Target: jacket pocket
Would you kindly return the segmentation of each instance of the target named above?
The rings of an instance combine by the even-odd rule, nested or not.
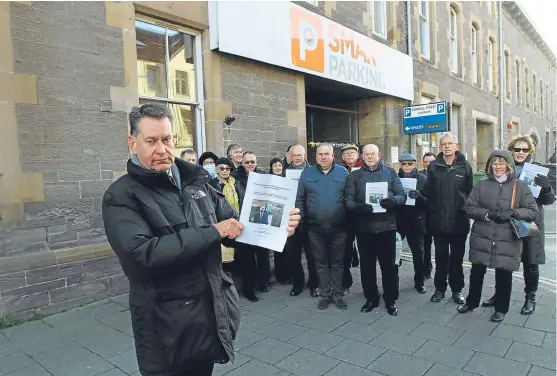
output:
[[[190,362],[195,361],[210,360],[211,356],[212,344],[215,334],[216,328],[210,321],[212,316],[207,308],[207,299],[203,293],[198,296],[191,298],[181,298],[169,301],[156,302],[155,307],[155,329],[162,345],[169,365],[172,367],[182,366]]]
[[[240,323],[240,319],[241,313],[239,303],[239,296],[232,279],[226,272],[222,272],[223,286],[223,290],[224,300],[228,323],[228,325],[231,335],[232,340],[235,340],[239,327]]]

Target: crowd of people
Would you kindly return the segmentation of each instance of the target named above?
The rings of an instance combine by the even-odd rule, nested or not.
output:
[[[291,284],[290,296],[297,296],[308,286],[311,297],[319,297],[318,307],[325,310],[332,302],[340,309],[348,308],[343,298],[352,286],[351,267],[360,266],[363,291],[366,300],[360,311],[369,312],[379,306],[380,296],[377,284],[376,265],[378,261],[381,272],[383,291],[382,297],[389,315],[398,315],[398,265],[395,261],[397,232],[408,243],[412,256],[414,271],[414,286],[418,294],[425,294],[424,281],[432,277],[432,244],[435,244],[435,258],[434,291],[430,299],[434,303],[442,302],[449,287],[458,312],[464,313],[479,306],[484,273],[488,267],[496,270],[496,294],[481,305],[495,307],[492,321],[502,321],[509,308],[512,273],[523,263],[526,297],[521,313],[528,314],[534,312],[539,273],[538,265],[545,262],[543,225],[543,206],[554,203],[555,194],[546,176],[538,175],[534,182],[543,189],[537,199],[533,197],[527,185],[518,179],[524,163],[531,162],[536,146],[529,136],[518,136],[509,143],[508,150],[494,150],[485,167],[487,177],[474,186],[472,166],[458,149],[457,137],[446,132],[440,138],[440,151],[438,155],[428,152],[421,159],[423,169],[418,170],[419,160],[411,153],[402,154],[399,160],[399,172],[385,165],[378,146],[371,144],[362,147],[347,145],[341,149],[341,161],[335,164],[333,146],[322,142],[316,149],[316,166],[309,166],[303,145],[292,145],[285,152],[284,158],[276,157],[271,160],[267,172],[258,168],[256,155],[237,144],[230,144],[225,157],[218,157],[212,152],[204,152],[197,161],[198,165],[215,164],[217,176],[209,183],[223,193],[234,210],[241,209],[249,172],[268,173],[284,177],[287,169],[302,169],[295,206],[301,210],[302,224],[287,241],[283,252],[274,252],[274,268],[276,281],[281,284]],[[243,295],[252,302],[258,301],[257,290],[263,293],[269,291],[271,278],[270,251],[249,245],[239,245],[234,264],[224,264],[225,269],[241,277]],[[378,202],[386,212],[374,213],[373,206],[366,202],[366,184],[386,181],[389,194]],[[536,222],[540,231],[539,235],[524,240],[516,238],[511,231],[510,218]],[[470,234],[470,293],[466,299],[462,293],[465,284],[463,266],[466,242]],[[401,183],[402,178],[416,178],[416,189],[405,191]],[[180,157],[196,164],[195,150],[185,149]],[[302,264],[302,251],[306,255],[308,276],[307,285]],[[405,205],[407,198],[414,199],[415,205]],[[471,229],[470,220],[475,221]]]
[[[526,183],[518,179],[525,164],[532,161],[536,146],[529,136],[519,136],[510,141],[507,150],[494,150],[486,164],[487,177],[474,185],[471,165],[459,151],[456,136],[446,132],[439,139],[440,153],[436,156],[428,153],[422,159],[424,169],[418,172],[418,159],[412,154],[401,155],[399,173],[382,162],[380,149],[371,143],[362,147],[350,144],[342,149],[342,161],[335,163],[333,146],[323,142],[316,149],[316,165],[309,166],[304,146],[292,145],[283,157],[270,160],[269,173],[284,177],[289,169],[301,170],[295,208],[290,211],[287,227],[288,238],[283,252],[274,253],[274,268],[278,283],[292,285],[290,296],[300,295],[306,287],[302,256],[305,251],[308,274],[307,286],[320,309],[327,309],[332,303],[340,309],[348,308],[343,298],[353,283],[350,267],[360,265],[365,301],[360,311],[367,313],[378,307],[382,297],[389,315],[397,316],[399,288],[396,258],[396,232],[407,239],[412,253],[416,293],[425,294],[424,281],[431,273],[431,243],[435,243],[435,265],[433,303],[442,301],[449,286],[458,312],[465,313],[479,306],[495,306],[492,321],[501,322],[509,310],[512,275],[523,264],[526,297],[521,314],[534,313],[539,274],[538,265],[545,263],[543,206],[555,202],[555,193],[547,176],[537,175],[533,181],[542,190],[535,199]],[[239,296],[228,270],[239,275],[245,297],[254,302],[259,301],[255,291],[268,292],[271,287],[270,250],[234,241],[244,231],[239,219],[249,174],[254,172],[268,173],[259,168],[256,155],[237,144],[230,145],[224,158],[207,151],[198,158],[194,150],[186,149],[176,159],[172,127],[173,115],[165,105],[146,104],[130,111],[128,145],[132,155],[127,164],[127,173],[112,184],[103,196],[102,211],[106,235],[130,283],[129,304],[138,365],[141,375],[211,376],[215,364],[235,360],[234,344],[240,321]],[[469,255],[472,266],[467,299],[462,294],[464,286],[463,260],[471,219],[475,222],[471,229]],[[487,267],[495,269],[496,295],[480,304],[483,281]],[[524,239],[513,232],[510,221],[534,221],[539,231]],[[366,193],[369,182],[387,186],[387,194],[373,195]],[[234,263],[223,265],[223,248],[236,249]],[[400,178],[416,178],[416,189],[405,190]],[[377,286],[376,266],[377,260],[381,269],[383,292],[381,297]],[[415,200],[415,205],[405,205],[408,199]]]

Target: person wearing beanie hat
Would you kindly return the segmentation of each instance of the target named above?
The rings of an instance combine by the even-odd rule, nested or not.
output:
[[[200,157],[199,158],[198,164],[202,166],[209,164],[215,164],[218,158],[217,155],[212,152],[208,151],[203,153],[202,153]]]
[[[407,191],[408,198],[416,200],[414,206],[408,204],[408,199],[406,205],[397,207],[397,214],[396,216],[398,232],[407,239],[410,249],[412,253],[414,269],[414,286],[418,293],[423,294],[427,293],[424,287],[424,238],[426,231],[425,212],[427,201],[421,193],[426,183],[427,179],[424,175],[419,173],[417,169],[417,158],[412,154],[407,153],[402,155],[399,159],[399,163],[400,169],[398,173],[399,178],[416,179],[416,189]]]

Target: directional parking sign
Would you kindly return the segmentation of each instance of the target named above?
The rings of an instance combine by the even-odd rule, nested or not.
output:
[[[403,134],[406,135],[427,133],[440,132],[448,131],[448,120],[447,103],[443,101],[429,104],[407,107],[403,109]]]

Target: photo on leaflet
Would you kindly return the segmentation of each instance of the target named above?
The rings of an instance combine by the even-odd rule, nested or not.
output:
[[[384,198],[383,194],[380,194],[374,193],[369,195],[369,203],[374,204],[378,204]]]
[[[269,225],[275,227],[280,227],[283,215],[284,205],[279,203],[274,202],[267,200],[260,200],[254,199],[251,204],[249,220],[250,223],[259,224]]]
[[[405,194],[408,195],[410,191],[414,190],[413,189],[408,187],[404,187]]]

